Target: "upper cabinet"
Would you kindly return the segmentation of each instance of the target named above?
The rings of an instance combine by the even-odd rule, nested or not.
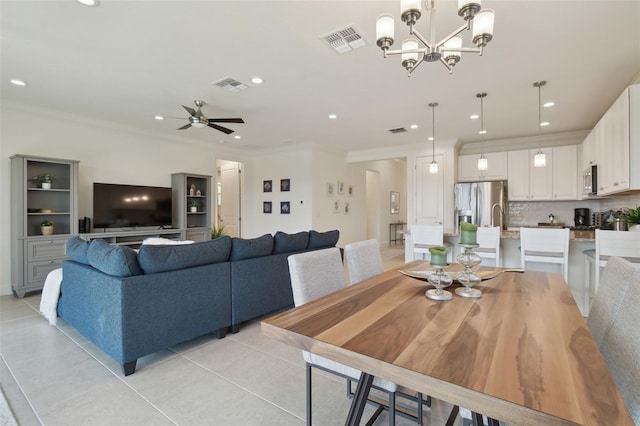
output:
[[[547,167],[534,167],[533,162],[537,149],[513,151],[508,152],[508,197],[510,201],[522,201],[551,200],[553,192],[553,183],[552,179],[553,175],[553,150],[549,148],[545,150]]]
[[[587,142],[595,145],[598,169],[598,195],[608,195],[640,188],[640,85],[635,85],[628,88],[623,92],[597,124],[587,138]]]
[[[485,153],[488,163],[488,169],[480,172],[477,167],[477,162],[480,156],[479,154],[467,155],[462,155],[458,156],[458,182],[490,181],[505,180],[508,178],[508,163],[507,152]]]
[[[571,146],[554,147],[552,150],[553,158],[552,171],[553,169],[552,190],[553,200],[574,200],[578,199],[580,194],[578,190],[580,181],[580,173],[577,167],[578,161],[578,145],[569,145]]]

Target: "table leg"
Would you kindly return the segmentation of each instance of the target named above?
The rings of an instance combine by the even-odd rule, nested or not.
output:
[[[359,426],[363,412],[366,405],[371,387],[373,382],[374,376],[364,372],[362,372],[353,398],[347,419],[344,426]]]

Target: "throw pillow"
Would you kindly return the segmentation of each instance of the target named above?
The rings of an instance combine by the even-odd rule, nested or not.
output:
[[[278,231],[274,236],[274,243],[273,254],[287,253],[304,250],[306,249],[309,241],[309,232],[304,231],[294,234],[289,234]]]
[[[107,274],[120,277],[127,277],[135,275],[139,275],[143,273],[138,263],[137,254],[134,250],[126,246],[121,246],[111,245],[100,239],[91,240],[88,250],[88,259],[91,266]]]
[[[89,265],[88,252],[90,241],[86,241],[79,237],[75,236],[67,240],[66,247],[66,253],[69,258],[74,261],[80,263],[84,264]]]
[[[271,234],[266,234],[260,237],[252,239],[232,238],[232,246],[230,260],[234,261],[271,255],[273,247],[273,238]]]
[[[307,248],[310,249],[315,249],[319,248],[332,247],[336,245],[338,241],[339,237],[339,230],[333,230],[321,233],[313,230],[309,231],[309,242]]]
[[[221,238],[188,244],[155,245],[145,244],[141,246],[138,255],[138,261],[145,274],[157,273],[228,261],[231,248],[231,238],[226,235]]]

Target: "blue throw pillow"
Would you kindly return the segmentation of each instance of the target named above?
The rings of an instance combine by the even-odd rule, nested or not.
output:
[[[138,261],[145,274],[149,274],[182,269],[198,266],[223,262],[228,261],[231,249],[231,238],[227,235],[214,240],[210,240],[184,245],[147,245],[143,244],[138,253]]]
[[[273,247],[273,238],[271,234],[266,234],[260,237],[252,239],[232,238],[232,246],[230,260],[234,261],[271,255]]]
[[[137,253],[132,249],[126,246],[111,245],[100,239],[91,240],[88,250],[88,256],[89,264],[100,271],[107,274],[120,277],[127,277],[135,275],[139,275],[143,273],[137,261]]]
[[[66,247],[66,253],[69,258],[74,261],[80,263],[88,265],[90,264],[88,257],[88,252],[90,241],[86,241],[78,236],[76,236],[67,240]]]
[[[333,230],[322,233],[312,230],[309,233],[309,240],[307,248],[310,249],[315,249],[319,248],[332,247],[336,245],[338,241],[339,237],[339,230]]]
[[[274,236],[274,243],[273,254],[286,253],[305,250],[307,247],[309,239],[309,232],[304,231],[294,234],[289,234],[278,231]]]

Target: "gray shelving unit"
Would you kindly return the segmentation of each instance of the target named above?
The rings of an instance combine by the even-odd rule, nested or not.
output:
[[[173,227],[180,229],[185,229],[185,238],[189,240],[202,241],[210,239],[212,218],[211,210],[213,197],[211,182],[212,176],[186,173],[174,173],[172,176],[172,205]],[[193,203],[197,205],[195,211],[190,210]]]
[[[47,275],[51,270],[58,268],[66,257],[66,242],[69,237],[78,232],[78,161],[17,154],[11,157],[11,193],[12,241],[15,245],[12,251],[12,289],[20,299],[28,292],[41,290]],[[50,173],[56,178],[49,189],[43,189],[40,184],[33,182],[32,177],[43,173]],[[45,219],[55,223],[53,235],[42,235],[40,225]]]

